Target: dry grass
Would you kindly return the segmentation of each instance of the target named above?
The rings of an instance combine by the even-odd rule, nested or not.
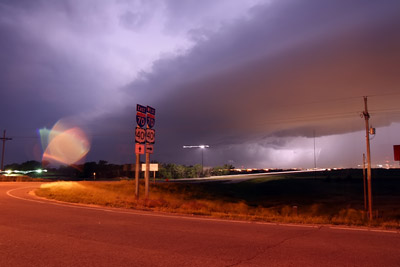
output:
[[[396,220],[389,220],[377,219],[372,224],[368,221],[364,212],[351,208],[338,209],[329,205],[314,203],[295,208],[291,205],[273,205],[268,207],[260,205],[256,206],[240,199],[227,198],[221,197],[212,192],[205,192],[203,187],[197,185],[169,183],[151,185],[150,199],[143,200],[144,185],[140,184],[141,199],[137,200],[134,195],[135,185],[132,181],[120,181],[118,182],[55,182],[42,185],[35,193],[39,196],[68,202],[100,205],[114,207],[130,208],[187,214],[192,214],[222,218],[292,223],[319,224],[334,224],[379,226],[387,228],[395,228],[400,229],[400,222]]]

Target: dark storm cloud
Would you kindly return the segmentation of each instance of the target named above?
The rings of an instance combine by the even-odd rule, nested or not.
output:
[[[0,69],[2,74],[0,79],[3,90],[1,91],[3,112],[7,112],[20,114],[19,120],[35,111],[36,116],[30,118],[27,122],[38,125],[46,125],[49,116],[53,118],[60,118],[62,114],[72,113],[77,110],[84,112],[92,102],[96,102],[96,96],[93,92],[97,79],[95,70],[91,73],[84,59],[77,58],[62,50],[71,44],[65,43],[60,43],[60,47],[53,47],[42,39],[57,33],[52,28],[48,28],[42,24],[43,28],[36,28],[28,22],[26,11],[33,16],[31,12],[42,12],[40,7],[46,8],[38,1],[35,6],[25,5],[15,4],[18,8],[3,3],[0,10],[1,16],[0,32],[2,37],[0,41],[1,59]],[[63,11],[65,6],[60,6]]]
[[[163,59],[154,64],[153,72],[143,75],[141,80],[130,85],[127,92],[134,92],[134,100],[139,103],[154,105],[157,109],[157,123],[160,157],[164,159],[180,154],[187,159],[187,152],[178,151],[182,144],[212,144],[215,150],[221,149],[225,159],[230,155],[230,146],[242,145],[242,154],[255,155],[248,147],[255,143],[269,148],[278,136],[313,136],[314,131],[320,136],[363,130],[363,122],[359,116],[363,108],[363,95],[382,95],[399,92],[400,76],[400,52],[398,48],[400,44],[400,20],[399,16],[400,6],[398,1],[280,1],[255,8],[252,18],[229,25],[204,39],[185,55],[177,58]],[[374,121],[376,127],[390,124],[394,120],[380,119],[378,111],[388,107],[396,108],[399,95],[370,98],[370,109],[377,111]]]
[[[400,17],[400,5],[398,1],[278,1],[256,5],[251,12],[228,22],[217,17],[224,14],[231,19],[240,13],[234,1],[167,1],[0,1],[0,88],[0,112],[14,115],[2,119],[2,127],[32,131],[44,126],[49,127],[60,118],[72,116],[88,128],[93,141],[89,160],[105,159],[114,162],[130,162],[132,158],[136,103],[153,106],[157,109],[156,120],[157,141],[155,158],[164,161],[180,162],[188,164],[198,163],[199,151],[183,150],[182,145],[206,143],[212,146],[206,153],[209,164],[231,163],[242,165],[250,163],[262,166],[265,161],[277,162],[277,158],[290,158],[292,163],[302,164],[302,159],[311,156],[310,151],[301,152],[314,134],[318,137],[362,130],[363,122],[359,115],[363,108],[362,95],[371,95],[369,102],[374,127],[389,125],[400,118],[385,110],[398,110],[400,74]],[[162,21],[162,32],[170,37],[188,39],[195,44],[191,49],[183,50],[168,38],[160,39],[150,30]],[[142,66],[142,54],[160,54],[150,69]],[[155,49],[171,41],[166,51]],[[155,57],[146,57],[151,63]],[[121,89],[121,84],[129,84]],[[139,43],[147,38],[148,42]]]
[[[61,118],[91,113],[99,106],[111,101],[109,96],[117,93],[106,91],[110,84],[110,75],[103,66],[102,57],[96,58],[92,56],[94,50],[87,49],[88,45],[87,39],[95,41],[99,30],[107,31],[100,22],[102,18],[95,18],[102,13],[95,5],[90,6],[88,2],[80,5],[74,5],[75,1],[0,1],[0,113],[9,115],[1,117],[1,129],[7,129],[8,136],[17,137],[9,145],[8,159],[15,161],[19,159],[32,159],[34,149],[35,159],[40,160],[40,150],[38,140],[37,129],[44,127],[50,127]],[[36,144],[32,144],[31,140],[36,140]],[[25,138],[18,139],[19,135]]]
[[[28,140],[35,140],[39,128],[50,127],[57,121],[66,117],[75,121],[77,126],[90,128],[94,119],[109,114],[113,114],[114,110],[126,104],[121,97],[119,88],[133,80],[141,70],[149,70],[152,62],[164,53],[184,50],[192,42],[184,35],[194,27],[199,27],[200,23],[190,24],[182,22],[189,18],[175,7],[176,15],[172,19],[174,2],[164,1],[121,0],[105,1],[90,0],[78,1],[71,0],[53,1],[48,0],[28,1],[0,0],[0,80],[1,84],[0,113],[10,115],[2,118],[1,125],[13,137],[26,136]],[[30,159],[33,153],[22,154],[22,150],[32,151],[32,144],[21,139],[10,144],[8,160],[19,161],[18,156],[23,155],[20,159]],[[199,10],[212,10],[214,5],[211,1],[206,4],[206,9],[201,8],[202,4],[197,4],[191,13],[197,15],[197,21],[202,21]],[[104,136],[110,132],[109,127],[104,127],[105,123],[100,122],[100,135]],[[96,160],[107,152],[100,146],[100,154],[92,153]],[[97,136],[98,131],[89,129],[88,134]],[[214,21],[220,21],[214,14]],[[117,130],[124,127],[116,125]],[[117,152],[124,149],[114,148]],[[111,121],[105,125],[114,125]],[[120,143],[115,147],[124,147]],[[175,30],[170,29],[174,24]]]

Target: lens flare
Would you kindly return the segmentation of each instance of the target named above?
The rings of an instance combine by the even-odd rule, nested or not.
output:
[[[54,126],[51,130],[45,128],[40,130],[41,142],[44,149],[43,157],[42,161],[47,161],[51,163],[60,163],[70,165],[72,165],[83,159],[90,150],[90,143],[86,135],[83,130],[77,127],[70,127],[65,123],[59,120]]]

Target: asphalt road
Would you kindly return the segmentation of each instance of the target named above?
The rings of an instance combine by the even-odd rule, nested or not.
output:
[[[29,194],[39,183],[12,183],[2,182],[0,186],[0,266],[400,266],[400,233],[396,231],[385,231],[362,229],[342,229],[342,227],[322,226],[282,225],[232,221],[117,209],[78,206],[41,200]]]

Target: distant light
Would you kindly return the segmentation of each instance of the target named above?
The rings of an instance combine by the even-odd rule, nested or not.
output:
[[[184,145],[183,148],[200,148],[202,149],[211,147],[208,145]]]
[[[6,170],[5,173],[8,174],[14,173],[17,174],[25,174],[34,173],[38,173],[49,172],[45,169],[38,169],[34,170],[28,170],[24,171],[20,170]]]

